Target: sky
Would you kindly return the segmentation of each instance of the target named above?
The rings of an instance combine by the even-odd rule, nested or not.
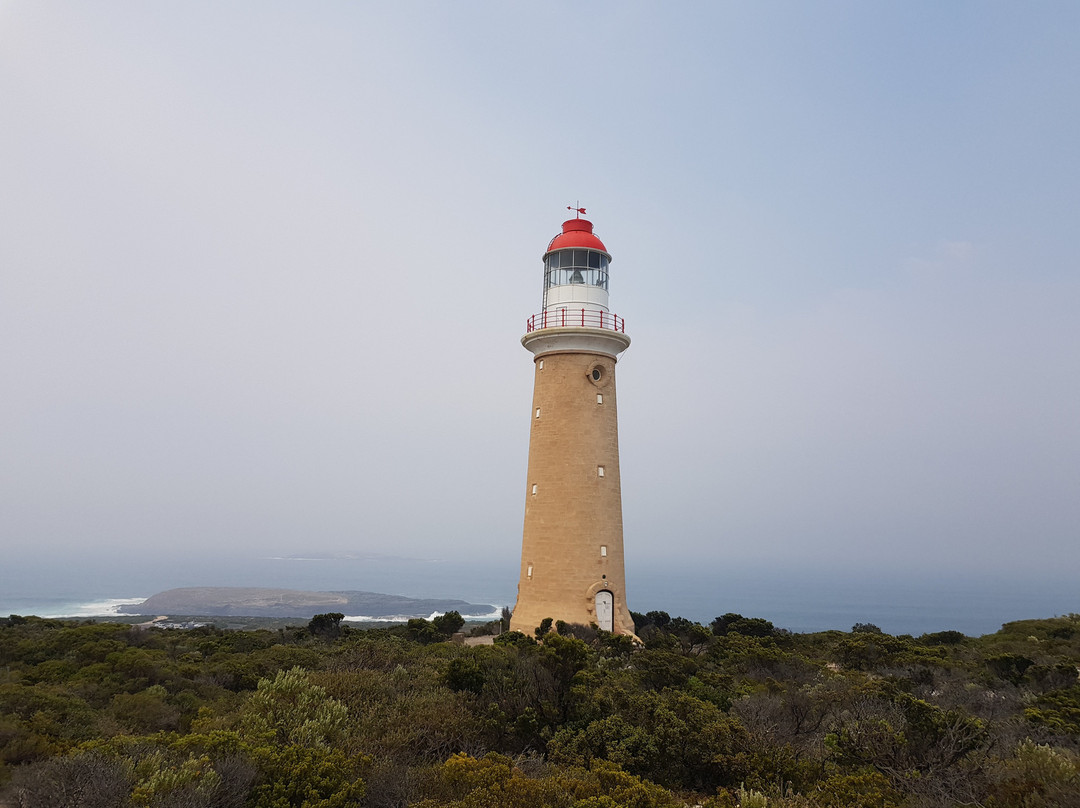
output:
[[[1075,576],[1080,568],[1080,158],[1080,6],[1072,2],[471,3],[71,2],[0,0],[0,538],[9,583],[29,557],[142,563],[181,549],[200,554],[390,553],[415,558],[483,559],[518,575],[533,366],[519,339],[541,300],[542,252],[572,206],[583,205],[611,254],[611,303],[634,341],[617,366],[627,572],[639,576],[664,563],[707,569],[840,569],[862,574]]]

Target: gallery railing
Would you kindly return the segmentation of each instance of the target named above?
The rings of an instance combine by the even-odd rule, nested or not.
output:
[[[593,309],[574,309],[561,308],[532,315],[527,321],[527,333],[547,328],[566,327],[586,327],[617,331],[625,334],[625,320],[617,315],[612,313]]]

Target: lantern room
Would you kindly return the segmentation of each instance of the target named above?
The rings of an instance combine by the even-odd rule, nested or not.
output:
[[[574,284],[582,284],[607,288],[607,278],[609,255],[598,251],[574,248],[560,250],[548,253],[544,258],[545,270],[545,287]]]
[[[608,269],[611,257],[601,240],[594,234],[592,222],[577,217],[563,223],[561,233],[551,240],[543,257],[544,267],[544,285],[543,306],[545,314],[568,308],[608,312]]]

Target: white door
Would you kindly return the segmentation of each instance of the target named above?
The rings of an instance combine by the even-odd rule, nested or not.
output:
[[[595,609],[598,628],[609,632],[613,631],[613,595],[610,591],[602,590],[595,595]]]

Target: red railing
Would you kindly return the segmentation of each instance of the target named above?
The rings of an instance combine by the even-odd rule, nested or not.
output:
[[[625,334],[625,320],[617,315],[607,312],[591,309],[571,309],[561,308],[554,311],[548,311],[532,315],[527,321],[527,333],[546,328],[567,327],[586,327],[617,331]]]

